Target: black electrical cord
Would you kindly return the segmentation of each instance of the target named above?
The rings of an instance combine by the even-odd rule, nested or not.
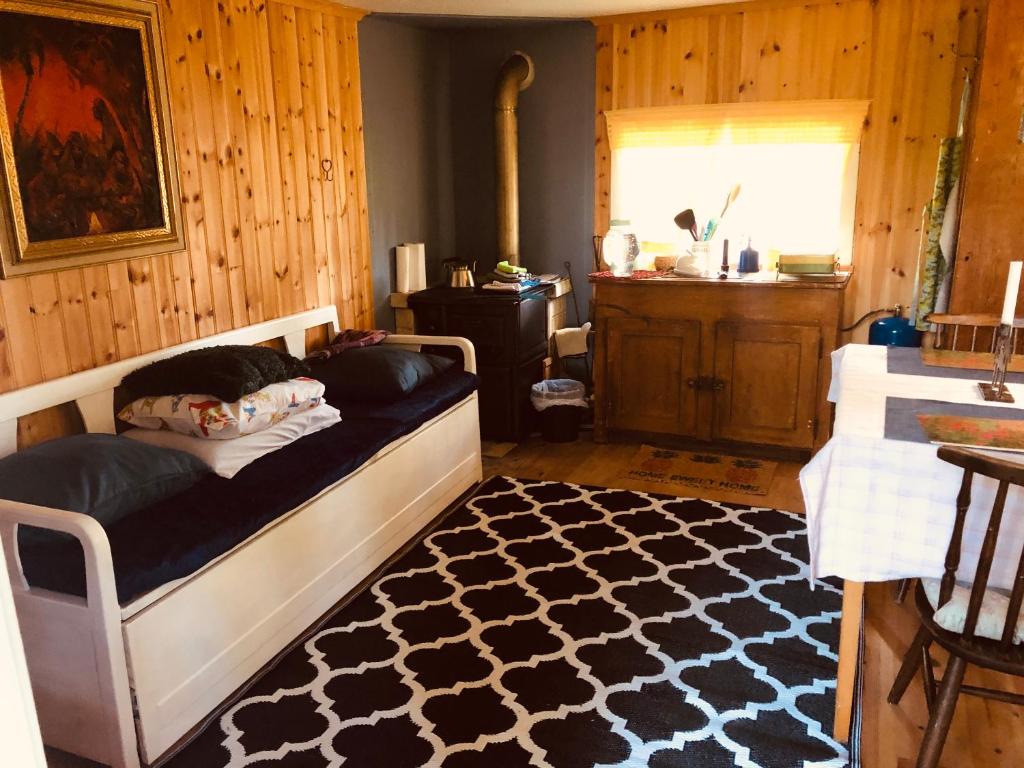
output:
[[[873,316],[884,313],[894,314],[894,310],[891,308],[885,308],[879,309],[872,310],[866,313],[850,326],[840,328],[841,332],[848,332],[853,330],[860,326],[864,321]]]

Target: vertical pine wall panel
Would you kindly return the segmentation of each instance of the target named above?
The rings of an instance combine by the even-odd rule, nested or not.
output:
[[[162,0],[161,7],[173,133],[181,185],[182,214],[188,249],[182,252],[0,282],[0,391],[10,390],[185,341],[334,302],[345,326],[368,327],[373,324],[356,26],[362,13],[324,0],[225,0],[221,2]]]
[[[930,197],[940,139],[952,130],[964,69],[973,63],[987,0],[762,0],[755,2],[597,19],[595,232],[606,232],[610,215],[610,155],[603,112],[607,110],[649,106],[808,99],[868,99],[871,103],[861,146],[854,248],[855,275],[846,303],[847,322],[870,309],[911,302],[922,209]]]
[[[966,170],[957,259],[952,286],[951,310],[964,313],[997,312],[1001,309],[1009,261],[1021,259],[1021,221],[1024,208],[1024,144],[1019,137],[1024,121],[1021,111],[1024,97],[1024,5],[1019,0],[991,0],[983,61],[975,89],[976,125],[970,152],[965,159]],[[1024,310],[1023,298],[1018,301],[1018,317]]]

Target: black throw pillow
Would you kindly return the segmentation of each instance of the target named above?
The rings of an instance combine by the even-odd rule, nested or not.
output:
[[[225,345],[194,350],[152,363],[125,376],[121,384],[133,398],[188,394],[210,395],[226,402],[234,402],[267,386],[300,376],[310,376],[310,370],[307,364],[290,355],[265,347],[237,345]]]
[[[454,360],[436,355],[422,353],[387,345],[379,345],[370,347],[349,349],[322,362],[313,361],[311,376],[326,386],[326,399],[341,402],[391,403],[407,395],[453,366]]]
[[[182,492],[209,473],[209,468],[201,460],[185,452],[152,446],[109,434],[83,434],[51,440],[12,454],[0,460],[0,498],[86,514],[107,526],[134,512]],[[19,534],[21,543],[55,537],[36,529],[21,528]]]

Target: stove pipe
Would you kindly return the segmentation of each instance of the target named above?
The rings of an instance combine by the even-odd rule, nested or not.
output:
[[[517,108],[518,93],[529,87],[534,80],[534,68],[532,60],[527,54],[516,51],[503,65],[500,71],[495,96],[495,120],[497,160],[497,211],[498,261],[507,261],[514,266],[519,264],[519,225]]]

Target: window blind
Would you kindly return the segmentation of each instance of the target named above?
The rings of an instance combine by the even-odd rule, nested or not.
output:
[[[864,100],[800,100],[638,108],[606,111],[605,115],[611,149],[729,144],[853,144],[859,142],[869,103]]]

